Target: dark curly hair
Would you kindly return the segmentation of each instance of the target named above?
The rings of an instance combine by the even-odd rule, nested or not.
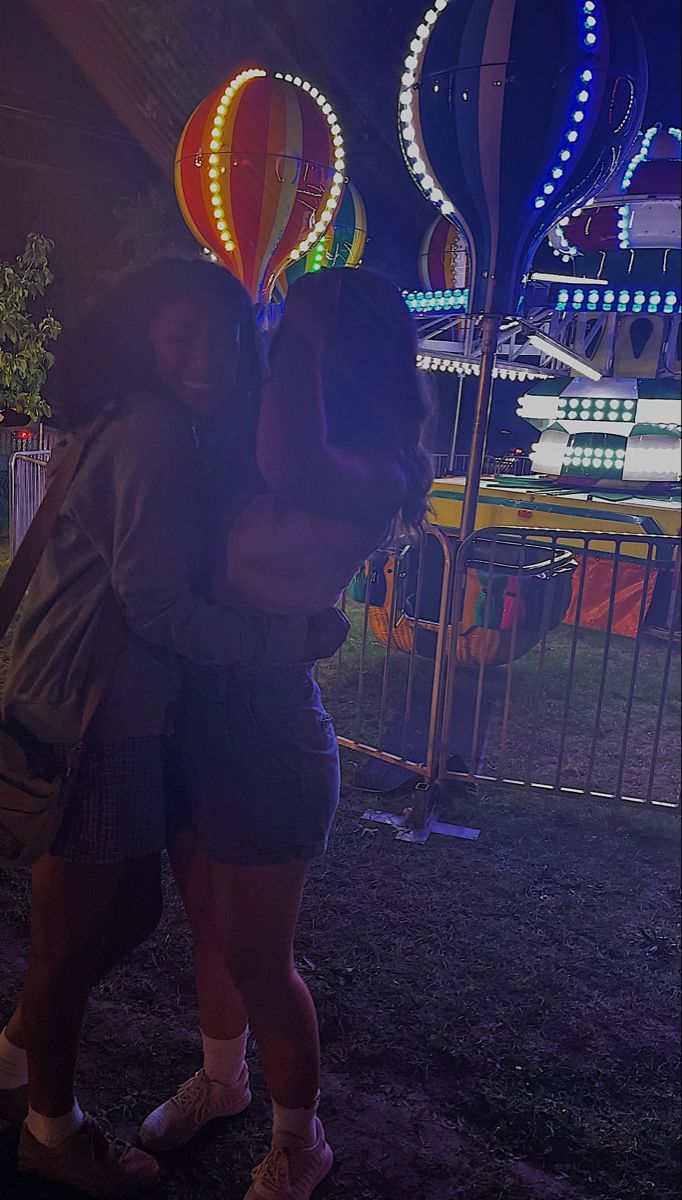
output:
[[[367,447],[394,452],[401,462],[407,485],[403,506],[396,529],[412,535],[423,532],[430,507],[429,494],[433,479],[432,461],[424,445],[425,428],[431,413],[431,406],[417,366],[417,337],[415,325],[399,290],[390,280],[378,273],[363,267],[341,272],[336,329],[326,349],[323,362],[323,385],[330,441],[338,445]]]
[[[238,371],[234,389],[240,400],[235,407],[235,420],[244,423],[235,432],[248,445],[254,444],[262,384],[262,365],[255,319],[250,299],[240,282],[225,269],[200,258],[173,257],[157,261],[130,274],[95,302],[61,348],[51,379],[51,401],[54,423],[63,430],[82,430],[109,409],[113,417],[132,392],[166,391],[159,379],[149,336],[150,324],[159,313],[185,296],[201,296],[226,313],[226,331],[236,331],[239,348]]]

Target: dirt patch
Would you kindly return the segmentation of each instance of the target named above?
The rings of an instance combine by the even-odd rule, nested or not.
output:
[[[367,798],[346,795],[329,855],[314,871],[307,891],[297,952],[299,963],[318,1001],[326,1072],[324,1117],[339,1160],[333,1176],[319,1192],[320,1200],[647,1200],[673,1200],[679,1196],[679,885],[676,816],[634,808],[496,794],[458,799],[451,816],[483,831],[478,843],[434,839],[422,849],[394,842],[386,828],[370,833],[359,818]],[[78,1083],[81,1101],[129,1136],[150,1109],[199,1066],[199,1048],[187,929],[169,880],[165,918],[152,940],[94,994],[85,1028]],[[162,1200],[241,1200],[269,1133],[266,1088],[255,1063],[255,1101],[248,1114],[228,1124],[219,1124],[164,1167]],[[26,879],[0,876],[0,1013],[7,1013],[16,995],[26,946]],[[14,1138],[0,1136],[0,1176],[5,1200],[73,1200],[73,1196],[14,1175]]]

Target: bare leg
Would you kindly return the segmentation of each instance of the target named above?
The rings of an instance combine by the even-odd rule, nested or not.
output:
[[[93,971],[90,988],[102,981],[115,967],[121,963],[155,931],[162,914],[161,868],[160,855],[126,863],[125,873],[115,893],[110,909],[103,922],[99,944],[93,955]],[[18,1048],[25,1049],[22,1021],[22,1007],[20,1001],[6,1026],[6,1034],[10,1042]]]
[[[48,1117],[58,1117],[69,1111],[74,1103],[73,1088],[77,1050],[85,1007],[94,980],[100,976],[105,965],[111,966],[113,951],[111,909],[121,886],[133,864],[97,865],[73,864],[48,855],[33,867],[33,892],[30,960],[24,981],[19,1018],[10,1022],[10,1041],[22,1036],[28,1053],[30,1103],[35,1110]],[[133,876],[141,879],[157,865],[155,858],[134,865]],[[110,942],[104,953],[103,943]]]
[[[214,862],[199,852],[196,857],[196,868],[202,877],[211,881],[213,927],[228,970],[240,995],[256,1039],[271,1095],[277,1103],[288,1109],[312,1108],[316,1100],[320,1083],[320,1052],[317,1016],[312,997],[294,966],[293,942],[300,909],[302,892],[309,865],[304,860],[278,866],[244,867],[226,866]]]
[[[195,833],[189,829],[184,829],[176,837],[170,849],[170,856],[175,878],[193,934],[193,960],[200,1015],[201,1030],[209,1038],[227,1041],[239,1037],[248,1025],[248,1017],[241,997],[232,979],[215,936],[211,892],[211,880],[205,869],[205,859],[198,854]]]

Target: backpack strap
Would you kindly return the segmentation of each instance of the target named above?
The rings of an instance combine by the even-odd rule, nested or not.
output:
[[[83,441],[74,440],[65,451],[44,498],[11,563],[0,589],[0,639],[5,635],[19,607],[28,586],[37,568],[54,525],[65,501],[78,467],[84,448]]]
[[[10,566],[0,589],[0,639],[5,635],[19,607],[44,551],[50,535],[66,499],[79,465],[85,446],[83,441],[74,439],[65,450],[43,500]],[[79,744],[84,739],[102,699],[121,646],[114,637],[96,648],[91,665],[91,679],[86,693],[79,734]]]

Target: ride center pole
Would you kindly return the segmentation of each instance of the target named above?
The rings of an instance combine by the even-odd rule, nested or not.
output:
[[[448,467],[449,474],[453,475],[455,466],[457,437],[459,430],[459,424],[461,412],[464,382],[464,376],[462,373],[459,378],[453,430],[449,462]]]
[[[472,434],[460,525],[460,544],[474,531],[489,420],[491,412],[495,363],[501,318],[496,315],[485,315],[482,321],[481,359],[480,372],[474,415],[474,425]]]

